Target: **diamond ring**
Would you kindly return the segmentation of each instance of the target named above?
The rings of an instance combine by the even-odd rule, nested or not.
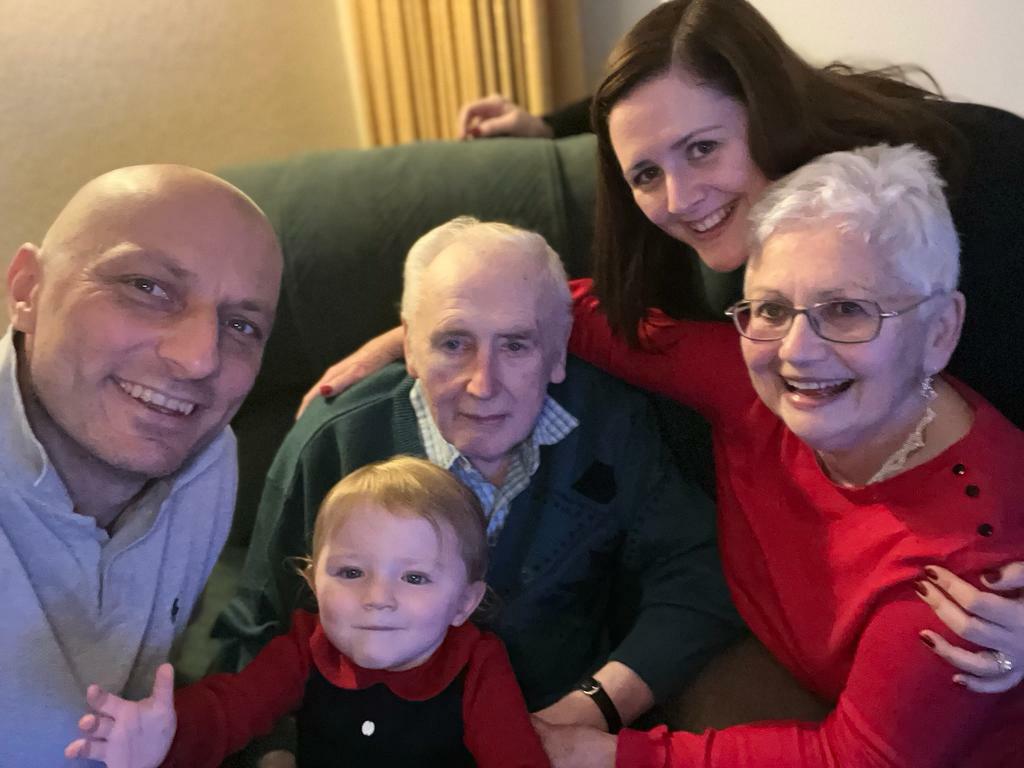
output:
[[[1000,651],[992,651],[991,655],[1001,674],[1006,674],[1011,673],[1014,669],[1014,663],[1010,658]]]

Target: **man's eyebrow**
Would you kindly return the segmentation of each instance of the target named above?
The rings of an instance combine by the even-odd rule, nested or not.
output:
[[[263,315],[273,319],[275,311],[270,305],[250,299],[246,299],[238,302],[228,302],[228,306],[237,308],[245,311]]]
[[[522,339],[533,339],[539,336],[539,331],[535,328],[515,328],[498,334],[501,338]]]
[[[429,335],[430,340],[452,336],[471,336],[472,334],[463,328],[458,326],[452,326],[450,327],[440,327],[433,329]]]
[[[153,259],[164,269],[177,279],[190,280],[196,277],[195,273],[183,267],[167,253],[159,249],[148,248],[129,243],[123,243],[112,249],[110,254],[99,263],[106,265],[111,264],[116,265],[129,261],[140,259]]]
[[[154,261],[174,278],[186,282],[192,282],[200,278],[197,273],[182,266],[163,250],[138,246],[129,243],[125,243],[114,248],[112,253],[99,264],[104,265],[117,265],[138,259],[149,259]],[[225,302],[228,307],[259,314],[272,318],[276,315],[274,308],[269,304],[252,299],[239,299],[241,300]]]

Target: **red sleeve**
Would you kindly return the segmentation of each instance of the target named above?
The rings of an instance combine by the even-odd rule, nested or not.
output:
[[[317,624],[316,615],[303,611],[295,611],[289,633],[274,639],[238,674],[217,674],[175,692],[177,730],[171,748],[163,764],[164,768],[217,768],[224,758],[244,747],[254,738],[269,732],[279,718],[296,708],[301,702],[311,665],[309,641]]]
[[[640,328],[641,349],[630,347],[624,339],[612,332],[596,298],[591,292],[592,281],[588,279],[571,280],[574,322],[569,348],[571,353],[635,386],[667,396],[697,410],[712,421],[717,412],[725,412],[749,403],[753,396],[745,364],[742,359],[738,334],[732,326],[725,323],[676,320],[657,310],[650,310]]]
[[[937,620],[926,604],[912,596],[886,604],[874,615],[860,641],[847,684],[834,710],[823,723],[779,722],[752,724],[698,734],[667,731],[663,726],[650,732],[622,731],[618,741],[616,765],[631,768],[747,768],[931,768],[976,765],[967,753],[992,739],[1005,742],[994,717],[1005,723],[1024,717],[1023,694],[1013,691],[999,695],[975,694],[953,683],[950,668],[922,647],[917,635],[921,627],[938,629]],[[985,765],[1003,764],[986,760]]]
[[[526,704],[514,675],[504,646],[495,635],[483,632],[469,659],[463,693],[464,742],[479,768],[549,768],[550,764],[539,737],[531,723]]]

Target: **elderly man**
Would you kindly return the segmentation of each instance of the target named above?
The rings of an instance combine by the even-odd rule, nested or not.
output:
[[[242,663],[273,635],[284,630],[304,591],[287,558],[307,553],[315,514],[323,495],[343,475],[371,461],[401,453],[423,455],[452,472],[479,496],[488,515],[492,558],[487,580],[497,597],[493,626],[505,642],[530,708],[552,722],[586,723],[615,730],[682,685],[709,655],[736,636],[736,621],[719,569],[714,540],[712,505],[700,491],[684,484],[657,435],[646,397],[565,354],[571,319],[567,280],[560,260],[539,234],[462,217],[432,230],[413,246],[406,261],[402,312],[407,366],[392,365],[336,398],[314,402],[287,437],[268,478],[238,596],[221,619],[219,635],[232,637]]]
[[[274,317],[282,260],[274,233],[259,209],[237,189],[203,172],[179,166],[141,166],[113,171],[86,184],[60,213],[38,248],[27,243],[16,252],[8,272],[8,303],[11,327],[0,350],[0,424],[3,434],[3,515],[0,527],[0,601],[7,619],[0,635],[0,765],[64,766],[63,747],[76,730],[87,684],[97,682],[135,698],[151,690],[155,670],[183,630],[228,532],[236,487],[235,441],[227,425],[252,385]]]

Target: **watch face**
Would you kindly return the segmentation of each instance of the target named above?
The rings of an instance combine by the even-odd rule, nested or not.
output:
[[[579,688],[582,692],[588,695],[592,695],[601,690],[601,685],[594,677],[580,682]]]

